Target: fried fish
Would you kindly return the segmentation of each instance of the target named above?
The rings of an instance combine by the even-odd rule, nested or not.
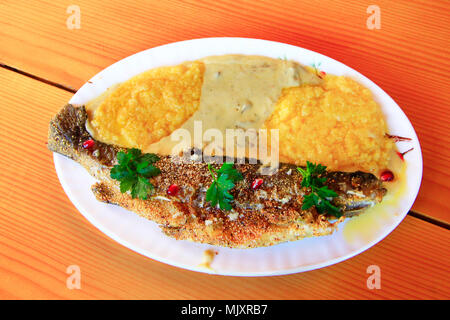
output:
[[[110,177],[110,170],[117,162],[117,153],[126,149],[96,141],[95,148],[83,148],[83,142],[93,139],[86,128],[87,114],[84,106],[76,106],[68,104],[51,120],[49,128],[48,147],[51,151],[67,156],[80,164],[99,181],[91,187],[95,197],[100,201],[118,205],[157,223],[166,235],[179,239],[235,248],[249,248],[274,245],[281,242],[297,240],[307,237],[331,234],[343,219],[319,214],[314,207],[302,211],[302,203],[306,190],[301,185],[302,177],[294,165],[281,164],[275,174],[268,176],[261,176],[259,172],[261,164],[236,164],[236,169],[242,173],[243,180],[239,181],[231,191],[234,198],[232,211],[225,211],[211,205],[206,200],[206,192],[211,182],[211,176],[206,163],[193,161],[192,159],[175,161],[171,156],[160,156],[160,160],[155,163],[162,173],[150,179],[155,188],[154,192],[149,200],[133,199],[129,193],[121,193],[118,182]],[[372,173],[356,172],[327,172],[327,186],[339,195],[333,199],[333,204],[341,209],[345,216],[351,216],[381,201],[386,192],[381,183]],[[168,187],[175,183],[181,188],[175,197],[167,195]],[[256,191],[252,187],[252,182],[260,178],[264,179],[264,183]]]

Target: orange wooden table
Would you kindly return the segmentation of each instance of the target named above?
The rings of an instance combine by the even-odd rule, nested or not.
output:
[[[448,77],[450,70],[450,23],[448,17],[450,2],[418,0],[390,1],[379,0],[370,2],[341,0],[325,1],[248,1],[228,0],[175,1],[1,0],[0,5],[0,161],[2,173],[0,177],[0,298],[71,299],[119,298],[174,299],[450,299],[450,293],[450,231],[450,84]],[[378,84],[397,101],[414,125],[421,143],[424,160],[424,175],[421,190],[411,212],[395,231],[374,247],[351,259],[330,267],[296,275],[259,278],[238,278],[207,275],[183,270],[148,259],[116,243],[97,230],[75,209],[63,191],[56,176],[51,155],[45,144],[49,120],[83,83],[108,65],[133,53],[162,44],[187,39],[218,36],[234,36],[267,39],[296,45],[328,55],[358,70]],[[74,264],[80,266],[82,274],[81,290],[66,288],[67,267]],[[381,268],[381,289],[368,290],[366,269],[372,264]],[[373,13],[367,8],[373,2],[380,10],[380,29],[368,29],[367,20]],[[80,28],[67,28],[71,21],[71,4],[80,9]]]

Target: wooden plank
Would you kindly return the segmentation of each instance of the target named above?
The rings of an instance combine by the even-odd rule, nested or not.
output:
[[[5,69],[0,68],[0,103],[1,107],[0,122],[2,129],[0,136],[1,164],[0,187],[3,195],[0,200],[0,299],[56,299],[60,298],[83,299],[275,299],[393,299],[450,298],[450,283],[448,273],[450,266],[450,254],[447,247],[450,240],[450,231],[412,217],[407,217],[396,230],[379,244],[360,255],[331,267],[305,273],[286,276],[258,278],[241,278],[205,275],[172,267],[144,257],[118,244],[105,236],[83,218],[70,202],[59,183],[53,166],[52,155],[45,147],[48,120],[69,99],[70,93]],[[70,290],[66,288],[67,268],[71,265],[78,265],[81,270],[81,290]],[[381,290],[368,290],[366,283],[369,276],[366,271],[369,265],[378,265],[381,270]]]
[[[0,3],[0,36],[2,40],[0,51],[0,62],[38,76],[76,89],[99,71],[114,62],[136,52],[170,42],[194,38],[217,36],[237,36],[267,39],[293,44],[317,51],[339,60],[358,70],[376,82],[396,100],[411,120],[417,131],[422,145],[425,166],[422,187],[413,210],[450,223],[450,169],[449,164],[450,148],[446,147],[450,142],[450,84],[447,78],[450,71],[449,53],[450,1],[376,1],[381,10],[381,30],[369,30],[366,26],[368,3],[353,1],[243,1],[227,0],[218,2],[209,0],[193,1],[94,1],[80,0],[76,2],[81,12],[81,28],[70,30],[66,25],[70,1],[45,1],[7,0]]]

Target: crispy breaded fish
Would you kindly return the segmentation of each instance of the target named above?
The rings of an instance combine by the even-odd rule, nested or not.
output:
[[[281,242],[297,240],[306,237],[331,234],[342,219],[338,219],[317,213],[314,207],[302,211],[302,201],[305,191],[301,186],[301,176],[293,165],[281,164],[277,172],[270,176],[264,176],[264,184],[257,190],[252,189],[251,185],[254,180],[261,177],[258,170],[262,164],[236,164],[244,179],[238,182],[231,192],[234,198],[232,211],[226,211],[211,206],[205,199],[207,189],[211,183],[211,178],[207,164],[193,161],[176,161],[168,156],[163,156],[154,164],[162,171],[159,175],[150,179],[155,188],[152,198],[146,200],[134,199],[127,193],[120,193],[119,182],[110,178],[110,170],[117,163],[116,154],[125,149],[95,141],[95,150],[83,148],[83,142],[93,138],[86,129],[87,114],[83,106],[76,106],[68,104],[50,121],[48,147],[52,151],[67,156],[84,166],[92,176],[100,181],[91,187],[97,199],[104,202],[119,205],[159,224],[164,233],[175,238],[236,248],[248,248],[273,245]],[[374,175],[357,171],[353,173],[341,172],[327,172],[327,186],[339,195],[332,202],[348,215],[354,214],[381,201],[386,191]],[[180,188],[177,196],[167,196],[167,188],[175,182]]]

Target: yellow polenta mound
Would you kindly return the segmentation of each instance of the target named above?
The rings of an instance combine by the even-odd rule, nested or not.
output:
[[[199,107],[204,70],[204,65],[201,61],[170,67],[163,67],[152,69],[136,76],[119,85],[95,110],[90,121],[90,127],[98,140],[123,147],[144,149],[149,145],[172,133],[176,129],[180,127]]]
[[[280,153],[280,161],[294,163],[298,165],[305,165],[307,160],[325,165],[331,170],[352,171],[360,170],[368,172],[377,173],[386,167],[393,147],[392,141],[385,136],[387,130],[383,115],[378,104],[374,101],[370,91],[350,78],[327,75],[321,85],[307,85],[284,89],[270,117],[266,120],[265,125],[268,129],[279,129]]]

